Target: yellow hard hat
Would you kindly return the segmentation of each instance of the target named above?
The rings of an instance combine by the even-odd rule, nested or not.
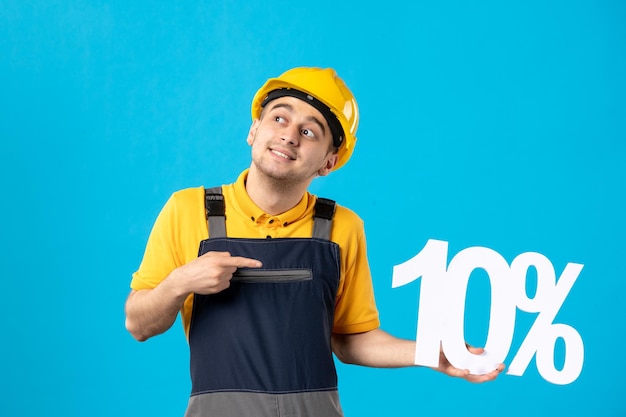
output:
[[[333,69],[328,68],[324,69],[313,67],[298,67],[285,72],[278,77],[269,79],[256,93],[252,102],[252,120],[258,119],[264,106],[269,101],[284,96],[291,96],[299,98],[311,104],[323,114],[329,125],[335,145],[338,149],[338,159],[334,169],[338,169],[348,161],[354,149],[357,139],[355,135],[358,126],[359,114],[355,98],[344,82]]]

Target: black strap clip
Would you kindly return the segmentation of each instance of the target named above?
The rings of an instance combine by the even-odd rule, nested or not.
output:
[[[335,201],[329,199],[323,198],[318,197],[316,203],[315,208],[315,212],[314,217],[330,220],[333,218],[335,211]]]
[[[205,193],[205,205],[207,216],[225,216],[225,206],[224,199],[223,195],[219,194],[213,194]]]

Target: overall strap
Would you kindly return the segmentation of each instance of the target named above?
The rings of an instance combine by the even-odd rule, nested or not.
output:
[[[318,197],[315,205],[314,214],[314,224],[312,237],[321,239],[330,240],[332,221],[335,211],[335,201],[328,199]]]
[[[225,205],[221,187],[205,188],[205,207],[209,234],[209,238],[226,237]],[[332,200],[323,198],[317,198],[314,210],[314,221],[312,237],[321,239],[330,240],[332,225],[332,219],[334,215],[336,202]]]
[[[211,188],[205,189],[205,208],[209,233],[209,237],[213,238],[222,237],[226,237],[225,205],[221,187],[215,187]]]

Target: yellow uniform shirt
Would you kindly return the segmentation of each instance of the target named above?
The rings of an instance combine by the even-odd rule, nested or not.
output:
[[[133,275],[131,289],[138,290],[154,288],[175,269],[197,258],[200,241],[208,238],[208,231],[204,203],[204,187],[181,190],[172,194],[160,213],[152,229],[140,267]],[[380,327],[378,312],[375,303],[369,266],[366,253],[366,245],[363,222],[355,213],[338,205],[333,220],[331,240],[339,245],[341,256],[341,274],[336,300],[333,332],[345,334],[365,332]],[[249,197],[245,189],[247,170],[239,176],[237,182],[222,187],[226,205],[226,230],[229,238],[260,238],[311,237],[316,196],[307,192],[295,207],[277,216],[270,216],[258,208]],[[181,311],[183,324],[188,336],[194,295],[190,295],[186,300]]]

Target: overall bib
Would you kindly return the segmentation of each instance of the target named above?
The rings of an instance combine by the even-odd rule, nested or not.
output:
[[[228,251],[231,255],[259,259],[264,265],[259,269],[238,269],[233,276],[230,287],[220,293],[209,295],[195,295],[189,334],[192,391],[185,417],[211,416],[224,417],[302,417],[306,416],[327,417],[342,416],[337,390],[337,378],[332,353],[331,342],[336,294],[340,276],[340,261],[339,246],[329,240],[335,202],[318,198],[312,238],[243,239],[226,237],[223,197],[219,188],[205,190],[210,239],[200,242],[199,255],[212,251]]]

